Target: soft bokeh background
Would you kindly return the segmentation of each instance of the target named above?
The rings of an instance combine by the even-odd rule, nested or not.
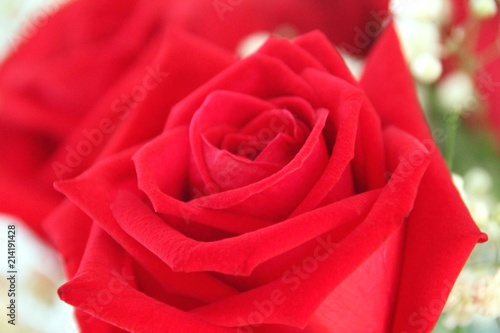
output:
[[[20,221],[8,216],[0,215],[0,247],[3,252],[0,256],[0,311],[0,332],[5,333],[77,333],[78,329],[73,317],[72,307],[59,300],[56,291],[58,286],[65,282],[61,261],[56,253],[44,244],[28,230],[24,228]],[[9,225],[16,225],[16,268],[17,272],[16,299],[16,326],[9,325],[6,307],[9,301],[7,294],[8,287],[7,274],[7,231]]]
[[[444,77],[442,59],[447,46],[441,34],[442,26],[449,20],[451,0],[394,0],[392,6],[407,59],[415,79],[424,106],[432,125],[439,128],[450,125],[442,122],[443,115],[456,114],[459,119],[456,132],[454,165],[453,169],[455,182],[478,225],[489,235],[490,241],[477,247],[459,278],[449,299],[442,317],[434,333],[462,332],[485,333],[499,333],[500,298],[500,153],[490,139],[491,133],[467,127],[460,123],[464,110],[461,106],[470,104],[476,95],[473,80],[470,75],[458,68]],[[0,215],[0,249],[6,249],[7,231],[8,224],[17,224],[17,243],[18,271],[17,324],[15,328],[7,324],[4,311],[0,312],[0,333],[74,333],[79,332],[73,320],[72,309],[57,298],[56,288],[64,282],[64,274],[60,260],[56,254],[22,226],[21,222],[12,217]],[[0,0],[0,60],[21,42],[32,38],[34,32],[45,23],[47,17],[66,0]],[[474,9],[477,21],[494,15],[499,2],[495,0],[470,0],[470,6]],[[7,303],[6,286],[6,251],[0,255],[0,309]],[[267,37],[264,32],[249,39],[251,44],[259,43]],[[357,71],[363,65],[359,60],[349,59],[349,63]],[[251,50],[255,46],[244,44]],[[457,31],[457,36],[464,32]]]
[[[0,332],[5,333],[75,333],[79,332],[73,317],[72,307],[60,301],[57,295],[57,289],[65,280],[62,264],[58,255],[26,228],[24,228],[22,222],[13,217],[0,214],[0,247],[3,252],[0,256],[0,326]],[[0,0],[0,60],[15,48],[17,44],[32,37],[38,28],[44,24],[47,16],[63,4],[63,0]],[[16,327],[7,323],[6,307],[8,303],[6,274],[7,270],[7,245],[8,225],[16,224],[16,267],[17,271],[16,302]]]

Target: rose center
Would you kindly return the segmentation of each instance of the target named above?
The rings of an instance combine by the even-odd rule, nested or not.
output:
[[[274,109],[262,113],[236,132],[227,133],[221,142],[219,148],[227,151],[235,155],[254,161],[258,158],[271,153],[281,155],[286,154],[288,158],[284,158],[287,160],[291,159],[298,151],[307,137],[309,130],[307,126],[301,121],[294,118],[290,111],[282,109]]]

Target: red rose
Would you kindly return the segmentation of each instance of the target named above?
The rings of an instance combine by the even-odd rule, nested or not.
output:
[[[318,29],[325,33],[329,39],[343,49],[355,55],[363,55],[380,32],[384,21],[389,15],[388,6],[389,0],[361,0],[357,1],[323,0],[304,1],[300,0],[277,0],[273,1],[259,0],[186,0],[173,2],[170,12],[170,20],[196,34],[213,41],[217,44],[230,50],[235,50],[243,37],[258,31],[278,32],[291,29],[298,33],[302,33]]]
[[[325,30],[333,41],[344,44],[354,52],[363,52],[376,36],[378,19],[386,15],[387,0],[370,0],[349,4],[339,1],[283,1],[279,3],[264,1],[145,1],[73,1],[49,19],[33,37],[29,36],[20,47],[0,68],[0,211],[19,216],[41,235],[45,235],[39,222],[60,203],[62,197],[53,190],[52,184],[55,180],[72,178],[87,168],[100,156],[105,156],[117,149],[132,145],[160,133],[162,123],[168,113],[147,115],[158,119],[154,122],[149,122],[146,128],[136,127],[133,139],[128,133],[124,143],[121,138],[113,139],[122,127],[137,121],[136,99],[142,99],[144,89],[160,83],[169,87],[168,94],[162,105],[164,110],[222,68],[212,64],[180,84],[177,80],[174,88],[164,81],[164,70],[156,67],[155,60],[159,47],[166,47],[165,52],[172,46],[162,44],[164,32],[174,26],[181,27],[231,50],[246,36],[258,30],[273,31],[286,23],[292,25],[299,33],[320,27]],[[219,3],[229,3],[230,8],[221,21]],[[135,112],[129,121],[122,121],[123,115],[130,110]],[[181,65],[176,72],[189,71]],[[367,31],[358,31],[356,27],[366,27]]]
[[[500,14],[497,14],[496,16],[486,21],[481,25],[480,36],[478,43],[477,58],[485,59],[484,63],[479,63],[476,75],[476,88],[479,101],[486,107],[487,113],[487,118],[497,139],[500,140],[500,49],[499,45],[500,33]]]
[[[171,110],[161,135],[145,143],[123,150],[99,162],[74,180],[59,182],[56,187],[84,211],[88,217],[68,207],[59,209],[51,218],[50,231],[69,264],[72,279],[59,290],[61,298],[76,307],[83,332],[311,332],[430,332],[441,312],[453,282],[477,240],[484,240],[463,204],[425,122],[392,25],[371,52],[360,84],[354,80],[339,55],[320,32],[301,36],[292,42],[273,38],[255,54],[234,64],[182,100]],[[172,51],[211,65],[216,52],[210,46],[183,42],[187,35],[173,35],[171,43],[183,47]],[[151,113],[165,95],[149,95],[143,102]],[[71,241],[87,234],[90,218],[93,222],[86,246]],[[166,66],[172,59],[157,57],[160,67]],[[134,126],[121,134],[134,136]]]
[[[94,1],[74,1],[48,20],[33,38],[26,40],[0,68],[0,190],[0,211],[18,215],[41,235],[40,220],[56,206],[62,198],[51,186],[55,180],[75,176],[85,169],[102,150],[105,144],[94,144],[90,147],[80,147],[76,146],[93,135],[87,132],[97,128],[93,118],[109,118],[114,120],[120,115],[109,108],[99,107],[99,103],[105,103],[111,98],[118,98],[117,91],[126,92],[129,85],[145,75],[144,68],[152,63],[162,27],[158,25],[162,18],[156,5],[138,7],[135,1],[113,1],[113,5]],[[96,140],[107,141],[110,137],[110,128],[116,124],[105,124],[101,125],[107,133],[101,138],[96,136]]]

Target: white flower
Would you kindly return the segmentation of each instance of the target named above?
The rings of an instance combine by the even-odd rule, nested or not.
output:
[[[264,45],[267,40],[272,36],[279,38],[292,39],[296,37],[299,33],[295,27],[289,24],[283,24],[275,28],[274,32],[264,31],[258,31],[251,34],[242,39],[236,48],[236,52],[240,57],[244,58],[256,52],[260,47]]]
[[[365,63],[363,59],[352,56],[346,52],[342,52],[340,49],[339,51],[347,66],[350,70],[354,77],[358,79],[361,78],[362,72],[364,68]]]
[[[431,54],[427,53],[423,53],[415,58],[410,64],[410,68],[413,75],[418,81],[422,83],[429,84],[433,83],[438,80],[442,73],[443,68],[440,60],[435,56]]]
[[[270,38],[271,34],[265,31],[259,31],[248,36],[241,41],[237,48],[237,54],[243,58],[248,56],[254,53]]]
[[[444,77],[444,78],[439,84],[437,92],[441,104],[445,107],[448,112],[459,113],[474,110],[477,105],[477,100],[474,83],[467,73],[460,71],[456,71]]]
[[[423,54],[429,54],[439,58],[441,52],[440,35],[439,29],[437,25],[429,21],[421,21],[413,19],[403,18],[396,17],[395,21],[396,25],[396,29],[400,38],[401,45],[405,56],[409,63],[415,60],[419,56]]]
[[[464,177],[466,190],[472,194],[479,195],[485,195],[489,193],[492,189],[493,185],[493,181],[492,177],[489,172],[484,169],[480,167],[474,167],[467,172]]]
[[[452,173],[452,179],[454,184],[461,196],[464,201],[468,200],[467,199],[467,197],[465,189],[465,183],[463,177],[458,174],[454,173]]]
[[[420,20],[427,20],[436,22],[440,22],[448,18],[449,10],[449,0],[444,0],[392,0],[390,4],[390,10],[395,16],[408,17]]]
[[[496,203],[496,204],[493,208],[491,213],[491,217],[493,221],[500,224],[500,202],[498,203]]]
[[[19,220],[0,214],[0,244],[5,244],[8,238],[7,225],[15,225],[15,255],[16,259],[15,268],[17,312],[16,325],[20,332],[39,333],[67,333],[79,332],[76,330],[69,331],[68,327],[75,326],[72,307],[61,301],[57,295],[57,288],[64,283],[64,275],[62,271],[62,265],[56,253],[28,230]],[[7,260],[0,260],[0,290],[5,291],[7,280]],[[0,321],[0,331],[5,332],[9,325],[6,319]],[[6,304],[7,292],[0,294],[0,304]]]
[[[473,200],[468,206],[469,209],[471,214],[474,219],[475,222],[481,227],[482,227],[489,223],[490,211],[488,204],[485,201],[481,200]]]
[[[465,269],[461,274],[457,280],[450,294],[444,310],[446,314],[444,324],[448,328],[453,329],[458,326],[465,326],[469,325],[475,312],[475,307],[473,303],[473,291],[471,287],[474,281],[475,276]]]
[[[460,275],[451,293],[445,308],[445,316],[444,325],[449,328],[453,329],[458,326],[468,326],[476,314],[488,317],[495,318],[500,316],[500,269],[493,273],[481,271],[472,271],[466,268]]]
[[[486,293],[483,302],[479,304],[478,308],[480,313],[486,316],[495,317],[500,317],[500,269],[498,269],[495,275],[491,278],[487,278],[487,282],[488,284]]]
[[[470,7],[475,16],[482,19],[486,19],[495,16],[498,10],[497,6],[498,6],[495,0],[470,0]]]

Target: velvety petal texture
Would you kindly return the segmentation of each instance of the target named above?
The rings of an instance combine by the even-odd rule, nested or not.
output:
[[[56,188],[71,200],[46,222],[67,262],[70,281],[58,290],[62,299],[79,309],[79,320],[88,332],[114,327],[130,332],[247,332],[269,333],[390,332],[431,332],[444,304],[434,305],[433,300],[446,295],[475,243],[484,240],[461,200],[426,125],[393,28],[390,24],[370,54],[363,79],[357,83],[330,41],[318,31],[303,35],[294,40],[270,39],[258,52],[225,68],[168,108],[168,84],[161,93],[148,95],[138,107],[144,114],[161,120],[162,133],[151,139],[127,122],[96,164],[76,178],[56,183]],[[168,67],[169,60],[177,62],[178,83],[184,75],[201,75],[188,67],[204,59],[217,60],[215,48],[196,47],[189,35],[174,33],[167,38],[170,51],[157,58]],[[63,227],[63,216],[73,216],[74,227]],[[89,241],[85,244],[73,240],[80,232]],[[128,140],[127,132],[145,141]],[[433,310],[420,315],[421,308]]]

